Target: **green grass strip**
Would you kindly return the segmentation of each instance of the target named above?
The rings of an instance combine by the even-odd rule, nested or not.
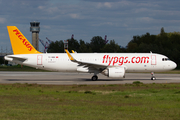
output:
[[[137,81],[132,84],[108,85],[49,85],[27,84],[0,84],[0,117],[2,120],[5,119],[22,120],[26,119],[35,120],[53,120],[59,119],[66,120],[118,120],[131,120],[129,119],[138,120],[157,120],[161,119],[166,120],[174,120],[180,118],[180,84],[144,84]]]

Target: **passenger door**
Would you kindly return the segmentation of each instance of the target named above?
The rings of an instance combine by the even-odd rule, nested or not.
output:
[[[151,65],[156,65],[156,55],[151,55]]]
[[[37,65],[42,65],[43,64],[42,60],[43,56],[41,55],[37,55]]]

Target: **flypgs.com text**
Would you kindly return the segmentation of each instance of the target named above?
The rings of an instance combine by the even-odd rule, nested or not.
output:
[[[26,40],[20,32],[16,29],[12,31],[15,32],[15,33],[18,37],[21,41],[22,39],[22,43],[27,47],[30,52],[33,48],[29,43],[28,40]]]
[[[109,55],[105,55],[104,54],[102,63],[108,63],[108,65],[111,65],[112,63],[113,67],[116,63],[117,64],[120,66],[124,64],[125,63],[149,63],[149,57],[134,57],[136,56],[132,57],[129,61],[129,58],[127,57],[120,57],[114,56],[116,57],[110,57]]]

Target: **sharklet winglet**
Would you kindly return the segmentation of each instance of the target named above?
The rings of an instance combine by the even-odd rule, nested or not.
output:
[[[66,48],[65,50],[70,60],[75,62],[76,61],[72,56]]]

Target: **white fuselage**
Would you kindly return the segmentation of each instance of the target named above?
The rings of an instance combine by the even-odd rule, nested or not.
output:
[[[126,72],[154,72],[171,70],[175,68],[177,64],[170,60],[165,56],[160,54],[148,53],[73,53],[72,55],[76,60],[85,62],[90,63],[92,63],[100,65],[104,65],[108,67],[116,67],[122,66],[124,67]],[[78,71],[78,63],[72,62],[68,57],[66,53],[45,53],[43,54],[30,54],[12,55],[8,55],[11,56],[20,56],[26,58],[28,58],[24,61],[19,61],[18,59],[8,58],[8,56],[7,55],[5,58],[6,60],[29,66],[34,67],[40,69],[42,69],[54,71],[75,72],[87,72],[85,71]]]

